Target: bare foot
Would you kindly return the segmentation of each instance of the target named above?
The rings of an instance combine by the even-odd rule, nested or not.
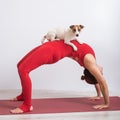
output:
[[[15,109],[9,111],[14,114],[20,114],[24,112],[19,108],[15,108]]]
[[[11,113],[16,114],[21,114],[25,112],[19,108],[14,108],[16,109],[10,110]],[[30,109],[31,112],[33,110],[33,106],[31,106]]]

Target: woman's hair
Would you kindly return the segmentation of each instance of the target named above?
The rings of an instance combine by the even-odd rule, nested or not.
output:
[[[88,84],[97,84],[98,83],[95,77],[86,69],[84,69],[83,73],[85,74],[81,76],[81,80],[85,80]]]

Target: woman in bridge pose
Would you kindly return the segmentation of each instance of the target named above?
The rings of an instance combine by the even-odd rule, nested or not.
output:
[[[109,96],[108,87],[105,79],[102,73],[101,74],[101,69],[97,63],[96,62],[95,54],[92,48],[87,44],[86,43],[80,44],[75,40],[71,41],[77,48],[77,51],[74,51],[72,47],[63,43],[65,42],[62,40],[59,41],[47,42],[42,45],[39,46],[30,51],[27,55],[22,58],[17,65],[18,71],[20,77],[22,89],[21,94],[15,97],[14,100],[17,101],[23,101],[23,103],[19,106],[14,109],[10,110],[10,112],[15,114],[20,113],[28,112],[33,110],[32,101],[32,96],[31,98],[32,90],[32,84],[31,79],[29,75],[30,72],[35,69],[41,66],[42,65],[48,64],[52,64],[60,60],[65,57],[69,57],[77,61],[80,65],[81,66],[85,68],[94,76],[98,83],[100,87],[101,92],[103,96],[104,100],[103,104],[92,106],[96,109],[101,109],[109,107]]]

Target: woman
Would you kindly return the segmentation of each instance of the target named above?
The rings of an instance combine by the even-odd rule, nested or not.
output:
[[[18,71],[20,78],[22,87],[22,91],[20,95],[14,98],[14,100],[21,101],[23,101],[23,104],[20,106],[12,110],[9,111],[12,113],[22,113],[32,111],[33,109],[31,97],[32,89],[32,85],[31,80],[29,76],[29,73],[33,70],[42,65],[47,64],[52,64],[56,62],[65,57],[69,57],[72,58],[77,61],[80,65],[89,70],[90,73],[95,77],[98,82],[100,86],[101,91],[104,99],[104,103],[101,105],[97,105],[93,107],[96,109],[100,109],[109,107],[109,96],[108,89],[105,78],[102,75],[98,65],[97,65],[94,52],[92,48],[88,45],[84,43],[83,44],[79,44],[77,41],[73,40],[72,43],[79,49],[76,51],[74,51],[71,46],[64,44],[64,42],[65,41],[62,40],[58,41],[48,42],[44,44],[37,47],[30,52],[18,63],[17,68],[18,66]]]

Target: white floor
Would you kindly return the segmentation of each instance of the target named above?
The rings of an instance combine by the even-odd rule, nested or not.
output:
[[[0,120],[91,120],[95,119],[100,120],[120,120],[120,111],[105,111],[107,112],[103,111],[105,112],[85,112],[67,113],[51,114],[32,114],[26,115],[28,114],[24,115],[0,115]],[[35,90],[34,92],[33,90],[33,98],[50,98],[67,97],[83,97],[87,96],[86,97],[90,96],[95,95],[95,93],[87,92],[86,93],[82,92],[83,93],[76,92],[72,92],[56,91],[39,90]],[[0,90],[0,99],[8,99],[12,98],[18,94],[19,94],[20,91],[18,90]],[[112,93],[110,94],[116,96],[120,96],[120,94],[118,93]]]

